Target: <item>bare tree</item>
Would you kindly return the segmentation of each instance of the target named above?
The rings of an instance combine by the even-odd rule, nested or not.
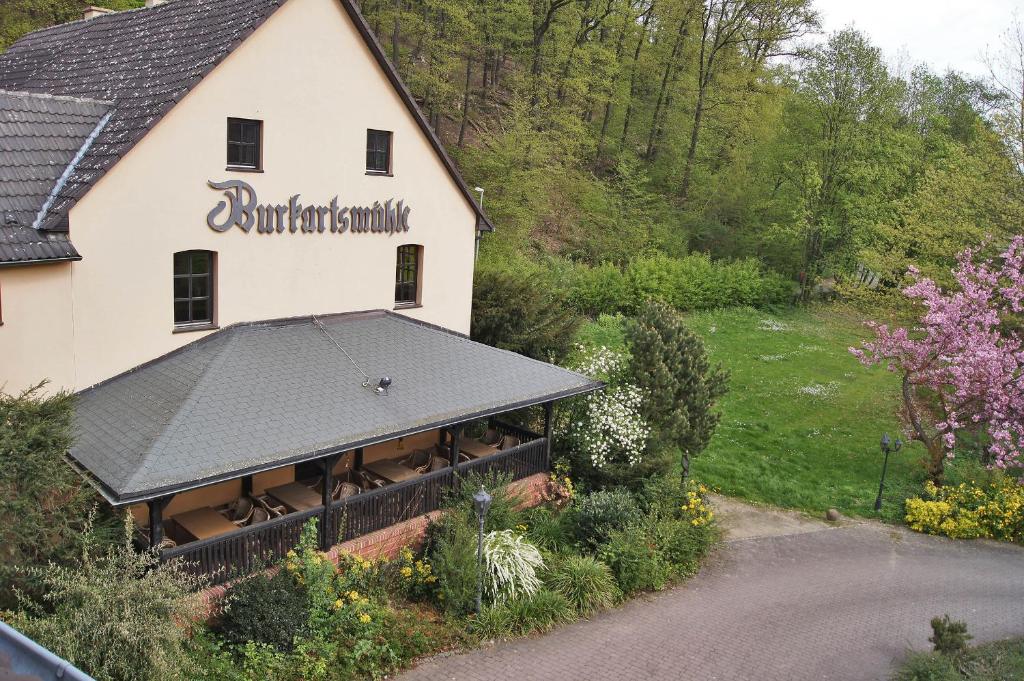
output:
[[[1014,13],[1009,27],[1001,36],[998,52],[986,54],[985,61],[990,73],[991,84],[1000,98],[992,116],[994,124],[1004,141],[1009,155],[1014,162],[1019,172],[1024,176],[1024,25],[1019,14]]]

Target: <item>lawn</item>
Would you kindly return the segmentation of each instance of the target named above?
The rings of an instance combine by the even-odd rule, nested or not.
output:
[[[867,328],[851,313],[836,307],[816,310],[794,310],[775,315],[748,309],[726,309],[688,316],[691,327],[704,338],[714,361],[721,362],[731,373],[729,394],[721,402],[722,420],[708,449],[693,462],[693,475],[731,496],[820,514],[832,506],[847,514],[872,517],[882,463],[879,441],[886,431],[894,438],[900,433],[898,380],[883,369],[864,369],[847,350],[866,336]],[[918,491],[923,480],[919,464],[924,449],[915,443],[890,458],[882,517],[893,522],[902,520],[902,499]],[[608,317],[585,327],[581,335],[584,340],[615,346],[621,342],[617,327]]]

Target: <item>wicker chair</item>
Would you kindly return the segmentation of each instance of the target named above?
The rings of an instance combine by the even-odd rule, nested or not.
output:
[[[431,463],[434,455],[432,450],[416,449],[411,452],[401,463],[405,466],[412,469],[421,474],[428,472],[431,468]]]
[[[268,521],[271,517],[269,512],[264,507],[254,507],[252,516],[250,520],[250,525],[257,525]]]
[[[364,490],[372,490],[386,486],[387,482],[376,476],[366,471],[362,470],[357,472],[360,479]]]
[[[521,444],[520,438],[516,436],[512,435],[507,435],[502,438],[500,445],[500,448],[504,450],[513,448]]]
[[[351,482],[341,481],[333,498],[338,499],[354,496],[362,492],[362,489],[357,485]]]
[[[282,516],[287,513],[286,507],[277,503],[273,498],[267,495],[253,496],[252,498],[257,505],[265,510],[270,518],[274,518]]]
[[[229,520],[239,527],[243,527],[249,524],[252,518],[256,506],[250,498],[246,497],[240,497],[230,504],[227,509],[227,515]]]
[[[484,435],[479,438],[479,442],[491,446],[497,446],[502,441],[502,437],[495,428],[488,428]]]

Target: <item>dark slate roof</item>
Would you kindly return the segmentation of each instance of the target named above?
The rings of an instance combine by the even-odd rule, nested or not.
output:
[[[326,335],[310,317],[232,326],[78,394],[75,418],[76,441],[69,455],[88,472],[111,503],[124,504],[351,449],[442,426],[599,389],[601,383],[556,366],[469,340],[461,335],[383,310],[321,317]],[[388,395],[379,395],[362,386],[363,378],[335,342],[342,346],[375,383],[385,374],[394,380]]]
[[[19,265],[69,260],[80,260],[81,258],[65,232],[47,232],[16,224],[6,225],[0,224],[0,266]]]
[[[287,0],[172,0],[154,7],[114,13],[44,29],[24,36],[0,56],[0,88],[89,98],[113,102],[116,108],[110,121],[57,196],[43,222],[44,229],[65,223],[71,207],[210,71]],[[459,187],[477,213],[479,228],[493,229],[432,130],[351,0],[339,0]]]
[[[65,234],[36,231],[34,227],[43,208],[60,183],[65,172],[103,124],[111,107],[107,103],[76,98],[13,92],[0,90],[0,265],[5,265],[81,258]]]

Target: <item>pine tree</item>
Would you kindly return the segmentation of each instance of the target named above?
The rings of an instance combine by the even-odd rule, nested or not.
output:
[[[681,316],[670,307],[659,301],[648,301],[630,326],[628,339],[632,356],[633,381],[644,393],[643,415],[656,430],[661,443],[677,446],[680,450],[683,479],[689,475],[690,460],[706,447],[720,419],[720,414],[714,410],[716,402],[727,390],[728,373],[719,365],[711,366],[703,341],[686,327]]]

